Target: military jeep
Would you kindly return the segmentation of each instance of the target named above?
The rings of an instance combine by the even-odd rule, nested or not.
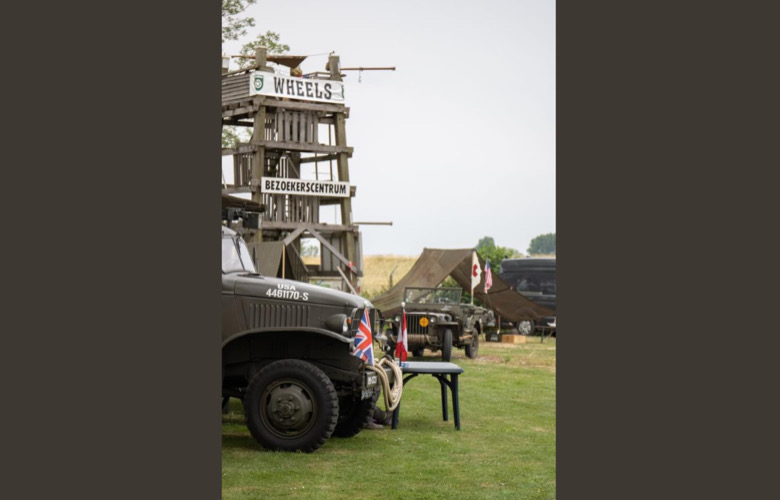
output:
[[[441,350],[442,361],[451,361],[452,347],[465,348],[467,357],[474,359],[478,356],[479,338],[490,317],[488,310],[478,306],[461,303],[462,288],[427,288],[407,287],[404,291],[404,299],[403,306],[406,312],[407,324],[407,343],[409,351],[416,357],[422,356],[425,348],[435,351]],[[390,343],[396,343],[402,320],[401,314],[396,314],[390,322]]]
[[[246,422],[251,435],[264,447],[272,450],[313,452],[332,436],[353,437],[369,422],[376,404],[374,393],[380,383],[378,374],[362,360],[354,355],[354,340],[364,312],[368,311],[372,332],[380,332],[381,317],[371,303],[357,296],[301,282],[266,277],[257,273],[247,246],[235,231],[222,227],[222,387],[223,409],[231,397],[242,400]],[[392,381],[393,371],[385,369],[387,378]]]

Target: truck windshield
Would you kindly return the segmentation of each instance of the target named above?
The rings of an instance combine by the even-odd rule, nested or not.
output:
[[[241,238],[222,238],[222,271],[225,273],[243,271],[247,271],[252,273],[256,273],[256,269],[247,246]]]

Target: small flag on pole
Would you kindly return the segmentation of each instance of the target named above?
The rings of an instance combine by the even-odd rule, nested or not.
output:
[[[492,281],[492,274],[489,261],[486,260],[485,269],[485,283],[484,287],[485,293],[488,293],[488,291],[492,286],[493,282]]]
[[[365,310],[359,326],[358,331],[354,339],[355,351],[352,353],[370,365],[374,365],[373,340],[368,314],[368,309],[366,308]]]
[[[472,257],[471,285],[471,291],[473,296],[473,291],[479,284],[481,280],[481,275],[482,271],[480,267],[478,257],[476,252],[473,252]]]
[[[397,341],[396,346],[395,354],[398,359],[403,362],[407,360],[408,354],[408,344],[407,340],[408,334],[406,317],[405,308],[402,313],[402,323],[400,327]]]

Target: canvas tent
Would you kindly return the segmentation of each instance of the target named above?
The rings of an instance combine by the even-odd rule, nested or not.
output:
[[[474,249],[425,249],[408,273],[393,287],[372,301],[386,318],[401,311],[404,289],[408,287],[435,287],[450,275],[465,290],[470,292],[472,256]],[[486,295],[484,291],[484,273],[482,273],[481,281],[474,291],[474,296],[504,319],[512,321],[538,320],[547,316],[554,316],[556,312],[536,304],[509,287],[498,275],[496,269],[492,273],[493,285]],[[484,260],[479,258],[480,266],[484,269]]]

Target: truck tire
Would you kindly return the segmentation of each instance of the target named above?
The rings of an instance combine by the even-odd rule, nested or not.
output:
[[[448,328],[444,330],[442,345],[442,361],[447,362],[451,361],[452,347],[452,330]]]
[[[517,327],[519,334],[524,335],[532,335],[535,330],[535,323],[531,319],[527,321],[522,321],[518,322]]]
[[[271,450],[312,452],[319,448],[332,435],[337,423],[339,410],[337,394],[331,381],[324,372],[309,362],[295,359],[286,359],[273,362],[259,371],[249,383],[244,401],[244,407],[247,426],[252,436],[264,447]]]
[[[473,333],[471,342],[465,346],[466,356],[471,359],[476,359],[478,355],[479,342],[479,338],[480,332],[478,327],[476,327]]]
[[[364,400],[360,400],[356,397],[345,398],[339,405],[339,415],[337,424],[333,433],[333,436],[345,438],[353,437],[361,431],[371,421],[380,391],[379,386],[374,389],[374,397]]]

